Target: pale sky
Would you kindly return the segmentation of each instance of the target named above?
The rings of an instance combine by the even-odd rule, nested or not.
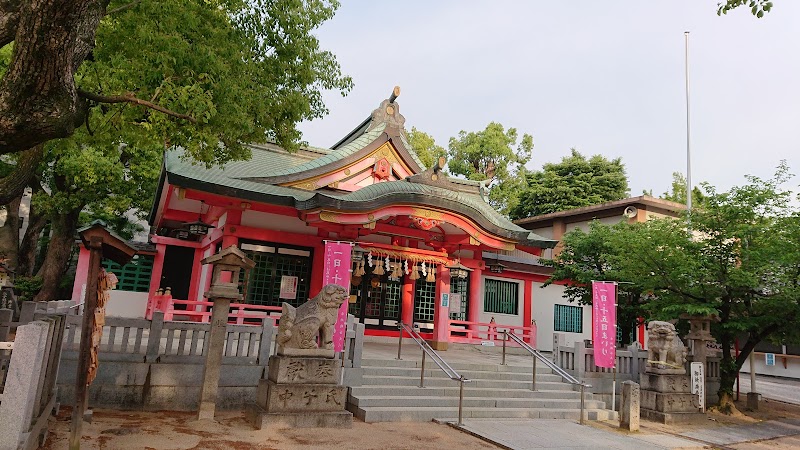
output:
[[[627,168],[632,196],[651,188],[656,196],[669,188],[673,171],[686,172],[686,116],[684,74],[684,31],[690,31],[689,55],[692,182],[708,181],[723,190],[744,182],[745,173],[769,178],[781,159],[787,160],[794,174],[800,174],[800,25],[800,1],[774,0],[774,11],[757,20],[745,7],[721,17],[716,16],[716,0],[624,1],[344,1],[336,16],[317,31],[323,48],[334,52],[346,73],[353,77],[356,88],[345,98],[331,92],[325,98],[331,113],[323,119],[300,125],[310,145],[329,147],[369,115],[397,84],[403,89],[398,100],[409,130],[414,126],[432,135],[442,147],[461,130],[479,131],[493,120],[533,136],[535,145],[531,169],[538,169],[546,162],[558,162],[573,146],[586,155],[601,154],[609,158],[621,157]],[[799,176],[790,185],[800,185]]]

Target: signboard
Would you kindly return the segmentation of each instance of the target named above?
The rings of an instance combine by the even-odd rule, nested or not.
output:
[[[593,332],[594,360],[597,367],[613,368],[615,366],[616,354],[616,283],[612,282],[606,282],[596,281],[592,282],[593,300]]]
[[[441,296],[441,306],[444,307],[449,307],[449,294],[447,293],[442,293]]]
[[[282,276],[281,279],[279,297],[281,299],[285,299],[294,300],[297,298],[298,278],[297,276]]]
[[[775,354],[773,353],[765,353],[765,362],[766,366],[774,366],[775,364]]]
[[[690,364],[691,380],[691,392],[694,394],[698,394],[699,398],[698,406],[702,412],[705,412],[705,384],[704,363],[700,362],[693,362]]]
[[[323,285],[335,284],[344,287],[349,293],[351,265],[351,249],[353,244],[349,242],[325,242],[325,253],[323,277]],[[344,302],[340,307],[338,311],[337,320],[334,330],[333,338],[334,352],[342,352],[344,349],[344,340],[346,332],[347,317],[349,302]]]
[[[461,293],[450,293],[450,301],[449,312],[452,314],[461,314]]]

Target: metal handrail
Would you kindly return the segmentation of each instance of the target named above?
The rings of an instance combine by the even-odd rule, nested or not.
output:
[[[505,355],[506,341],[510,338],[533,356],[533,369],[532,390],[536,391],[536,359],[540,360],[549,368],[565,380],[571,384],[580,386],[581,400],[580,424],[584,424],[585,396],[585,388],[591,388],[591,385],[579,380],[551,361],[515,334],[507,329],[503,331],[505,338],[503,341],[503,366],[505,363]]]
[[[472,381],[459,374],[455,369],[453,369],[412,327],[400,321],[398,324],[399,333],[398,352],[397,360],[401,360],[401,354],[403,331],[407,332],[412,339],[416,342],[423,351],[422,356],[419,388],[424,388],[425,356],[429,356],[444,373],[451,379],[460,382],[458,412],[458,426],[462,426],[463,408],[463,399],[464,383]]]

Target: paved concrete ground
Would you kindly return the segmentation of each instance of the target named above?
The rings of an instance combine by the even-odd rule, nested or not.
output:
[[[751,424],[708,428],[682,433],[680,435],[714,444],[722,445],[726,445],[771,439],[788,436],[800,435],[800,419],[782,419]]]
[[[800,380],[791,380],[779,378],[760,376],[756,376],[756,391],[761,394],[765,398],[773,399],[789,403],[800,405]],[[750,392],[750,376],[746,373],[740,374],[741,392],[743,394]]]
[[[532,449],[619,449],[639,450],[644,449],[703,448],[703,445],[691,440],[668,435],[641,432],[630,435],[626,435],[582,425],[568,420],[524,419],[505,419],[501,421],[490,419],[467,419],[461,429],[469,433],[482,437],[502,447],[515,450]]]

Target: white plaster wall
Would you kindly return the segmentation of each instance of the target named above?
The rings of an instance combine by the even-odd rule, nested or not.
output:
[[[570,303],[563,297],[564,287],[554,284],[542,289],[543,283],[537,282],[532,282],[533,286],[532,293],[532,318],[536,321],[537,327],[537,339],[538,349],[544,351],[553,351],[552,347],[554,328],[554,306],[558,304],[572,306],[580,306],[576,303]],[[566,337],[566,345],[570,346],[577,342],[587,339],[591,339],[591,329],[592,323],[591,308],[587,306],[583,306],[583,333],[572,333],[562,332]]]
[[[146,310],[148,296],[148,292],[135,292],[115,290],[111,291],[109,301],[106,307],[106,316],[132,318],[144,318]]]
[[[293,217],[250,210],[247,210],[242,213],[241,225],[257,228],[268,229],[279,231],[284,231],[302,234],[317,235],[317,228],[308,226],[305,222],[296,217]]]
[[[536,234],[545,238],[549,239],[553,239],[553,235],[554,235],[552,227],[543,227],[539,228],[536,228],[529,230]]]
[[[516,326],[523,326],[524,292],[524,282],[500,277],[482,276],[481,279],[480,297],[479,304],[480,306],[479,321],[486,323],[490,322],[491,318],[494,317],[497,324],[500,325],[502,324]],[[517,315],[503,314],[485,311],[484,307],[485,279],[495,279],[503,281],[516,282],[518,285],[518,298],[519,306]]]
[[[775,354],[775,365],[767,367],[764,353],[755,353],[754,356],[756,374],[783,377],[787,378],[800,379],[800,357],[793,355],[786,356],[786,368],[784,368],[783,358],[781,354]],[[749,357],[741,368],[741,372],[750,373]]]

